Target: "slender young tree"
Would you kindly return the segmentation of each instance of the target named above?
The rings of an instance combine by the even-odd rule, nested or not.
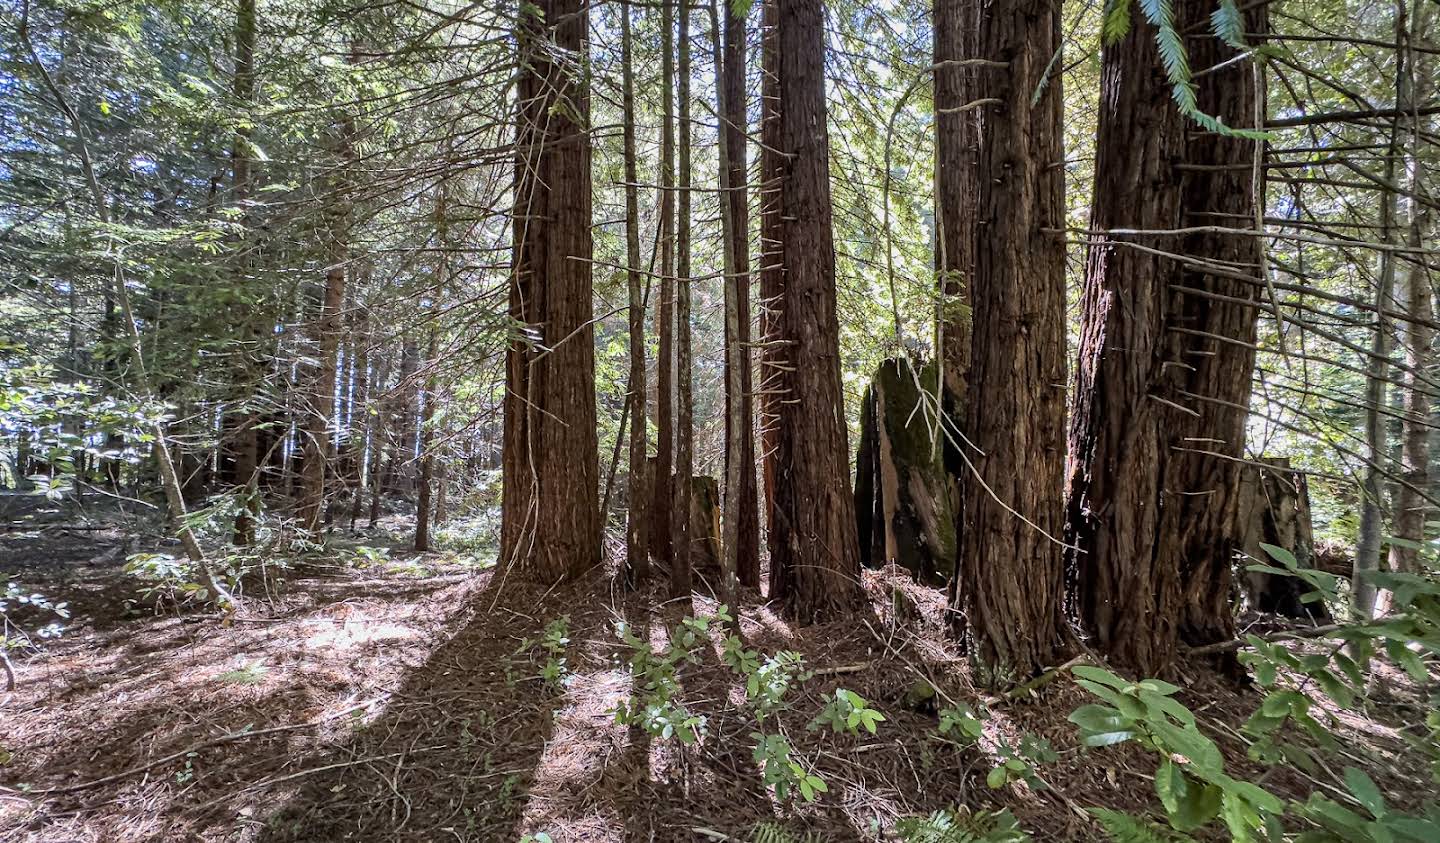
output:
[[[1407,318],[1403,326],[1405,408],[1401,431],[1401,463],[1402,481],[1396,492],[1393,520],[1393,534],[1404,541],[1391,543],[1389,561],[1392,570],[1411,573],[1419,571],[1419,554],[1416,546],[1424,541],[1427,504],[1422,494],[1430,489],[1431,478],[1430,459],[1431,398],[1425,381],[1433,365],[1433,293],[1430,277],[1423,260],[1412,258],[1406,266],[1404,281],[1404,307]],[[1416,3],[1408,24],[1408,37],[1398,42],[1409,45],[1403,102],[1413,114],[1416,104],[1432,100],[1436,86],[1434,50],[1431,35],[1434,13],[1429,3]],[[1414,114],[1410,130],[1411,148],[1408,157],[1408,191],[1411,196],[1406,246],[1417,251],[1423,247],[1432,227],[1433,206],[1421,200],[1430,171],[1422,138],[1433,132],[1434,119]]]
[[[600,563],[599,463],[596,417],[592,276],[590,107],[583,58],[588,36],[588,6],[579,0],[542,0],[525,8],[516,34],[522,61],[517,93],[520,110],[516,151],[510,317],[525,333],[516,336],[507,349],[502,507],[501,558],[508,569],[541,582],[555,582],[578,574]]]
[[[780,328],[783,303],[784,277],[779,186],[783,156],[780,152],[781,135],[777,30],[778,0],[761,0],[761,96],[759,214],[759,255],[760,297],[759,327],[761,340],[758,387],[758,422],[763,483],[761,497],[767,531],[774,527],[775,458],[785,366]],[[786,583],[773,563],[769,572],[769,594],[772,599],[781,596]]]
[[[687,595],[691,592],[693,545],[691,533],[691,503],[693,492],[694,454],[691,300],[691,212],[692,208],[691,115],[691,54],[690,31],[691,6],[688,0],[679,0],[677,43],[678,55],[677,82],[678,124],[677,237],[675,329],[676,387],[675,480],[671,531],[678,547],[672,558],[671,589],[673,596]]]
[[[422,405],[419,429],[419,479],[414,547],[418,551],[429,551],[430,537],[434,521],[432,509],[433,488],[436,472],[434,433],[435,416],[439,397],[439,360],[441,303],[444,297],[450,270],[449,264],[450,256],[447,213],[447,183],[442,177],[436,198],[435,221],[438,244],[435,281],[432,293],[431,310],[425,361],[426,371],[423,386]]]
[[[354,491],[349,517],[349,528],[353,533],[365,499],[365,494],[374,471],[371,458],[376,415],[371,408],[371,389],[372,381],[370,355],[371,334],[369,308],[357,300],[353,324],[356,354],[353,400],[356,413],[361,415],[358,431],[353,431],[349,445],[351,451],[348,482]]]
[[[227,415],[226,419],[231,481],[241,492],[243,499],[234,527],[234,543],[242,546],[252,543],[254,536],[254,518],[259,506],[257,485],[259,462],[258,414],[254,406],[243,406],[254,399],[255,384],[251,372],[254,365],[249,355],[241,355],[236,401],[243,405]],[[254,105],[256,84],[255,55],[257,32],[257,14],[255,0],[238,0],[234,32],[234,70],[232,92],[237,108],[246,109]],[[252,129],[247,119],[237,123],[231,155],[233,201],[244,214],[252,188]],[[257,325],[246,325],[251,343],[259,344]],[[244,279],[243,265],[236,274]]]
[[[657,559],[668,566],[673,564],[675,543],[673,534],[675,481],[674,468],[676,431],[675,368],[675,157],[673,92],[675,81],[674,58],[674,0],[661,0],[661,85],[662,107],[660,179],[658,195],[659,209],[660,285],[655,328],[658,340],[656,433],[657,446],[654,476],[651,480],[653,493],[651,549]]]
[[[1064,218],[1061,79],[1045,76],[1060,45],[1060,0],[1003,0],[990,6],[976,36],[979,57],[990,61],[979,73],[979,84],[998,104],[986,107],[978,148],[977,214],[973,228],[974,279],[971,289],[975,318],[965,430],[975,447],[967,456],[974,473],[963,476],[962,510],[957,522],[957,570],[952,607],[971,653],[996,678],[1030,675],[1058,662],[1065,650],[1063,557],[1056,539],[1062,531],[1065,394],[1065,273],[1063,241],[1057,231]]]
[[[935,264],[938,300],[935,327],[943,383],[953,400],[963,399],[970,355],[971,305],[970,289],[974,271],[974,249],[978,188],[976,171],[982,109],[965,106],[975,97],[977,68],[965,61],[974,58],[980,5],[976,0],[933,0],[934,109],[936,114],[935,151]],[[957,424],[962,420],[961,407],[954,407],[952,418]]]
[[[736,216],[730,194],[734,172],[732,166],[732,134],[729,126],[722,126],[717,134],[718,148],[717,184],[724,271],[725,366],[726,418],[725,488],[723,506],[721,595],[732,608],[738,608],[738,575],[740,552],[739,542],[742,472],[748,472],[753,487],[755,472],[753,462],[746,466],[740,455],[740,442],[749,438],[750,428],[741,421],[741,360],[739,291],[736,287],[737,245],[733,236]],[[709,7],[712,54],[717,71],[715,113],[728,120],[733,116],[728,100],[731,95],[721,25],[721,15],[717,10],[720,0],[711,0]],[[755,573],[756,582],[747,584],[758,585],[758,569]]]
[[[748,190],[747,178],[746,21],[734,4],[726,1],[723,5],[723,48],[718,60],[721,81],[717,88],[723,120],[724,176],[721,183],[726,244],[726,353],[725,366],[726,518],[734,521],[735,571],[742,585],[758,588],[760,575],[758,495],[756,467],[753,389],[750,348],[751,337]],[[730,483],[732,463],[737,464],[734,484]],[[732,514],[731,496],[735,498]]]
[[[837,317],[824,62],[824,18],[821,0],[789,0],[779,4],[776,25],[780,136],[779,150],[784,156],[779,182],[779,239],[783,251],[784,289],[778,336],[784,343],[775,449],[774,501],[769,536],[772,567],[781,587],[774,590],[792,614],[804,622],[855,609],[864,597],[859,582],[859,553],[854,504],[849,482],[849,445],[843,405]]]
[[[645,335],[645,303],[642,294],[635,95],[631,14],[629,0],[621,7],[622,93],[624,104],[623,151],[625,181],[627,281],[629,345],[629,417],[631,421],[628,458],[630,491],[627,514],[625,583],[633,587],[647,579],[649,569],[647,531],[648,496],[647,433],[648,422]]]

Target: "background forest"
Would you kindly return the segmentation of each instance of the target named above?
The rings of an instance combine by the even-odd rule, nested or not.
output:
[[[0,0],[0,731],[0,835],[9,840],[1178,840],[1440,841],[1437,521],[1434,208],[1440,91],[1435,0],[829,0],[543,0],[513,4],[294,0]]]

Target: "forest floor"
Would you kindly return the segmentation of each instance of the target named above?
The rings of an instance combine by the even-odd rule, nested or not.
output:
[[[390,559],[363,565],[320,559],[298,566],[234,617],[147,608],[121,566],[136,544],[125,528],[55,513],[0,532],[0,570],[72,608],[67,630],[37,653],[17,658],[18,687],[0,698],[0,841],[514,841],[539,832],[566,841],[754,840],[764,824],[773,839],[845,841],[890,839],[897,818],[960,806],[968,811],[1008,809],[1038,841],[1104,839],[1083,807],[1102,806],[1144,812],[1153,802],[1153,759],[1132,744],[1094,752],[1078,748],[1067,714],[1090,699],[1065,678],[1021,699],[988,698],[976,688],[941,628],[942,595],[890,573],[867,572],[872,611],[846,623],[793,628],[752,592],[740,608],[746,644],[760,652],[799,651],[815,675],[794,688],[778,721],[801,759],[829,784],[815,803],[782,806],[773,799],[752,756],[754,720],[743,708],[744,688],[719,660],[720,643],[678,673],[685,705],[708,720],[701,744],[685,749],[615,722],[614,710],[633,690],[615,625],[623,620],[660,643],[683,616],[714,612],[710,599],[665,602],[659,591],[624,595],[604,570],[548,591],[506,579],[450,553],[406,554],[397,528]],[[1396,766],[1403,743],[1396,730],[1417,712],[1401,692],[1363,718],[1337,712],[1338,728],[1368,753],[1365,765],[1397,806],[1412,803],[1425,791],[1429,771]],[[1182,672],[1183,702],[1236,729],[1261,698],[1196,666]],[[1060,758],[1038,770],[1048,787],[986,786],[1002,738],[1014,744],[1024,731],[1051,741]],[[840,686],[858,692],[887,717],[875,735],[839,736],[804,728]],[[928,681],[944,700],[987,704],[991,715],[980,743],[962,747],[939,736],[935,701],[917,705],[912,687]],[[566,675],[558,684],[537,678],[544,658],[535,642],[557,618],[567,617]],[[1304,798],[1299,778],[1282,769],[1265,780],[1272,792]],[[1224,733],[1216,735],[1232,764],[1245,768],[1243,747]]]

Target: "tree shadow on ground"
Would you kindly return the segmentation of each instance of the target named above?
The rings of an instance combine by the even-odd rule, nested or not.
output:
[[[271,815],[258,839],[267,843],[342,840],[427,841],[452,838],[464,841],[517,840],[524,815],[526,798],[553,731],[553,711],[563,692],[538,677],[547,658],[537,643],[551,619],[569,613],[572,639],[600,634],[605,614],[593,602],[577,606],[573,586],[549,591],[497,575],[471,597],[470,618],[394,691],[383,715],[354,732],[348,742],[332,746],[300,765],[299,787],[286,804]]]

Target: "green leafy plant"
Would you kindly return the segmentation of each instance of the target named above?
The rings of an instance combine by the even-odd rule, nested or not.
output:
[[[251,685],[260,684],[268,673],[269,669],[262,660],[257,659],[246,663],[239,667],[221,674],[216,678],[225,683]]]
[[[765,785],[773,791],[777,799],[783,802],[798,796],[806,802],[814,801],[818,794],[828,792],[828,786],[823,778],[807,770],[793,756],[793,750],[788,740],[781,734],[766,734],[755,732],[750,735],[754,741],[753,759],[762,770]]]
[[[856,736],[861,728],[874,735],[878,724],[886,719],[880,711],[869,707],[869,702],[859,695],[844,688],[840,688],[835,691],[818,716],[809,723],[807,727],[811,732],[827,727],[835,733],[847,733]]]
[[[659,652],[646,640],[641,638],[624,622],[617,624],[615,632],[630,652],[627,662],[636,681],[637,693],[618,703],[613,712],[616,723],[639,726],[653,737],[665,740],[676,739],[682,747],[696,745],[706,732],[707,719],[691,711],[678,699],[680,694],[677,672],[681,664],[698,662],[698,648],[707,640],[710,619],[686,617],[670,632],[670,646]]]
[[[1055,762],[1059,757],[1047,740],[1025,733],[1014,747],[1002,739],[997,743],[996,752],[1001,762],[987,774],[986,783],[989,788],[998,789],[1014,781],[1022,781],[1035,790],[1043,789],[1048,785],[1037,775],[1036,766]]]
[[[1107,704],[1088,704],[1071,713],[1069,719],[1079,727],[1081,742],[1088,747],[1102,747],[1133,740],[1155,751],[1162,759],[1155,775],[1155,788],[1173,829],[1187,833],[1203,826],[1220,816],[1234,838],[1245,841],[1264,831],[1268,822],[1284,810],[1281,800],[1254,783],[1234,778],[1226,772],[1223,757],[1215,743],[1199,730],[1194,714],[1173,698],[1179,687],[1154,678],[1132,683],[1101,667],[1079,666],[1073,668],[1077,683]]]
[[[1203,128],[1222,134],[1263,141],[1269,137],[1264,131],[1231,127],[1200,109],[1183,33],[1178,29],[1173,0],[1108,0],[1103,8],[1101,30],[1104,43],[1113,44],[1126,37],[1132,29],[1133,8],[1137,3],[1145,20],[1155,28],[1155,39],[1162,67],[1171,86],[1171,96],[1180,111]],[[1210,18],[1211,35],[1238,50],[1253,52],[1258,60],[1269,53],[1262,47],[1252,48],[1243,41],[1244,22],[1235,0],[1218,0],[1217,8]]]
[[[569,644],[569,615],[554,619],[548,623],[539,639],[524,639],[516,650],[516,655],[526,655],[538,650],[544,661],[541,666],[537,677],[548,687],[559,690],[568,675],[565,654]]]
[[[962,702],[952,707],[940,709],[937,729],[940,734],[964,744],[973,744],[984,734],[984,720],[989,718],[983,710],[978,712],[967,703]]]

